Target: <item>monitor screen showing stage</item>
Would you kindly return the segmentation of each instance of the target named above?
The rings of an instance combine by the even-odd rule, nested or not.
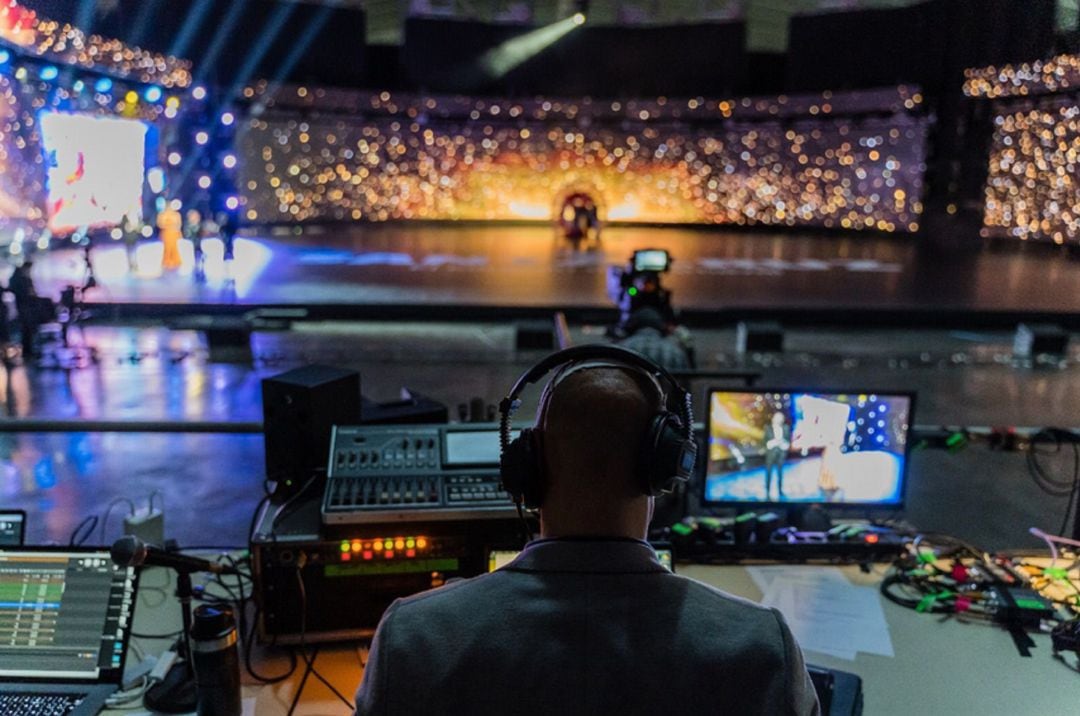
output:
[[[42,138],[47,168],[47,212],[50,230],[58,234],[82,227],[116,226],[120,224],[125,214],[139,215],[141,211],[145,164],[145,146],[147,125],[141,121],[44,111],[40,116]]]
[[[709,392],[708,442],[704,497],[708,503],[819,503],[859,505],[901,506],[913,396],[909,394],[799,392],[765,391],[761,392],[713,390]]]

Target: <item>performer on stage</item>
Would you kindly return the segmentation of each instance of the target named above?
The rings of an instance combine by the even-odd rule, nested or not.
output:
[[[771,422],[765,426],[764,433],[765,459],[765,498],[768,499],[770,492],[772,473],[776,472],[779,500],[785,499],[783,488],[783,467],[786,460],[791,441],[790,427],[786,424],[785,417],[782,412],[777,411],[773,414]]]
[[[219,212],[217,218],[219,226],[220,236],[223,246],[223,260],[225,263],[227,271],[231,270],[231,264],[234,259],[234,243],[238,222],[238,217],[234,211],[226,209]]]
[[[203,221],[200,212],[193,208],[187,211],[185,216],[184,235],[192,244],[194,260],[194,275],[196,280],[200,281],[205,278],[205,252],[202,245],[202,231]]]
[[[162,268],[167,271],[176,270],[181,266],[181,258],[178,245],[182,235],[182,225],[183,221],[180,212],[168,201],[165,206],[158,215],[157,222],[163,247]]]
[[[141,235],[142,223],[139,217],[130,215],[125,215],[121,224],[130,274],[138,272],[137,257],[137,252],[138,242]]]

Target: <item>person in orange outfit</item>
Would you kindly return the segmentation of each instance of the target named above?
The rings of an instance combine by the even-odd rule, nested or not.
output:
[[[179,250],[179,243],[182,236],[182,227],[183,223],[181,215],[173,202],[169,202],[157,217],[157,224],[163,245],[162,268],[166,270],[177,270],[181,265],[181,258]]]

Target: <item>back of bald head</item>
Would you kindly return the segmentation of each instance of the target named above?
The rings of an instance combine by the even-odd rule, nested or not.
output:
[[[643,494],[636,476],[639,452],[651,418],[660,406],[659,390],[647,377],[633,370],[605,366],[582,369],[565,377],[552,389],[542,421],[547,493],[545,504],[567,498],[591,501],[596,497],[605,500],[638,498]]]

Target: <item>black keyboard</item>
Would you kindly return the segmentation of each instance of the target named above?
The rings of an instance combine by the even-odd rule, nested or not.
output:
[[[71,713],[85,697],[85,694],[14,693],[6,693],[0,692],[0,716],[60,716]]]

